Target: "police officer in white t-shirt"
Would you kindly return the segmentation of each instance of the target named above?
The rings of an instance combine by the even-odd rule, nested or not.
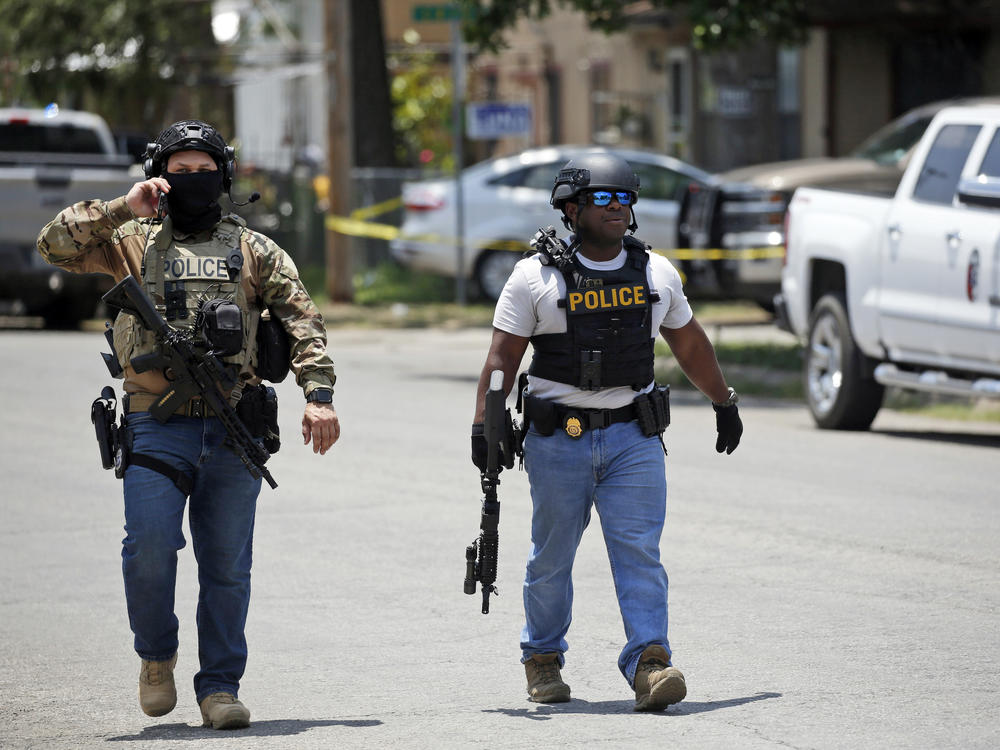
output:
[[[532,243],[537,252],[516,265],[496,305],[492,342],[479,382],[472,434],[473,461],[483,471],[486,461],[486,441],[482,434],[485,394],[492,370],[503,370],[505,391],[509,393],[529,341],[534,351],[521,397],[526,433],[523,446],[533,505],[530,552],[523,589],[525,623],[520,641],[530,700],[544,703],[569,701],[571,688],[561,679],[573,598],[571,572],[577,548],[594,508],[599,514],[627,639],[617,665],[635,691],[637,711],[660,710],[686,697],[685,677],[672,663],[668,639],[667,576],[658,556],[665,513],[666,487],[662,433],[669,421],[668,390],[654,383],[654,341],[659,331],[687,376],[713,403],[716,413],[718,453],[732,453],[743,432],[735,391],[726,384],[710,341],[692,314],[675,268],[632,235],[637,227],[632,207],[638,199],[639,181],[629,163],[598,149],[568,162],[557,175],[550,202],[572,234],[568,240],[555,239],[554,231],[538,233]]]

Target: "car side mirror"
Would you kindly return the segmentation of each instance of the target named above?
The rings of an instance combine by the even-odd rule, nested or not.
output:
[[[971,179],[964,179],[959,182],[957,193],[959,201],[967,205],[995,208],[1000,208],[1000,178],[981,176]]]

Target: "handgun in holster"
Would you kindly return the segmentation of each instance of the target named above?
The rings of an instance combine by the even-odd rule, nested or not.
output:
[[[91,420],[95,427],[96,438],[98,442],[102,466],[105,469],[115,469],[116,476],[121,477],[124,470],[122,438],[124,433],[124,424],[120,425],[116,424],[116,411],[117,401],[114,389],[106,385],[102,390],[100,397],[92,403],[91,412]]]

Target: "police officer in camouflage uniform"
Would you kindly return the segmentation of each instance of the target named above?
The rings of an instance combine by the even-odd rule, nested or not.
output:
[[[171,124],[149,147],[144,165],[147,179],[134,185],[125,196],[110,201],[86,200],[64,210],[39,234],[38,249],[47,262],[73,272],[104,272],[118,281],[129,275],[137,278],[174,329],[194,326],[200,304],[211,297],[237,303],[243,316],[243,341],[240,353],[222,360],[239,374],[229,402],[235,405],[243,391],[258,384],[256,334],[264,308],[279,319],[290,342],[290,367],[306,398],[301,433],[316,454],[325,454],[341,435],[333,403],[334,365],[327,354],[324,321],[301,281],[290,257],[268,237],[249,229],[238,215],[223,215],[218,199],[232,188],[234,152],[211,125],[194,119]],[[125,411],[133,452],[152,459],[162,470],[132,464],[124,471],[125,536],[122,553],[127,607],[136,650],[140,657],[139,702],[146,715],[162,716],[177,704],[173,670],[177,660],[178,620],[173,611],[177,553],[185,544],[181,525],[187,497],[176,479],[186,477],[189,484],[189,522],[200,585],[197,618],[200,668],[193,681],[204,724],[221,729],[249,726],[249,711],[237,698],[248,652],[244,632],[249,602],[252,541],[256,501],[261,484],[225,444],[226,430],[198,398],[192,398],[161,424],[147,410],[169,384],[162,369],[136,372],[130,363],[136,357],[156,351],[156,341],[131,315],[120,313],[114,324],[115,350],[124,373]]]
[[[534,350],[525,388],[521,395],[526,431],[523,447],[533,506],[530,552],[523,589],[525,621],[520,644],[530,700],[548,703],[570,700],[570,688],[562,679],[573,602],[572,565],[593,507],[599,514],[627,640],[617,666],[635,691],[635,710],[660,710],[686,697],[685,676],[672,664],[667,632],[667,577],[659,557],[666,498],[664,451],[660,436],[669,419],[664,389],[654,384],[654,341],[659,332],[692,383],[715,403],[718,452],[732,453],[743,432],[733,389],[727,386],[709,339],[691,313],[678,274],[669,261],[626,232],[637,228],[632,208],[639,196],[639,181],[628,162],[596,149],[568,162],[557,175],[550,202],[574,235],[566,241],[536,235],[535,254],[517,263],[496,305],[492,342],[479,383],[472,433],[472,461],[484,471],[487,445],[482,433],[486,391],[493,370],[502,370],[508,394],[529,342]]]

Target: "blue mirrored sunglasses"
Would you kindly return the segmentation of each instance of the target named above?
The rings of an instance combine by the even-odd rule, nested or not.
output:
[[[633,201],[633,194],[629,192],[593,191],[590,193],[592,202],[595,206],[607,206],[614,197],[621,206],[629,206]]]

